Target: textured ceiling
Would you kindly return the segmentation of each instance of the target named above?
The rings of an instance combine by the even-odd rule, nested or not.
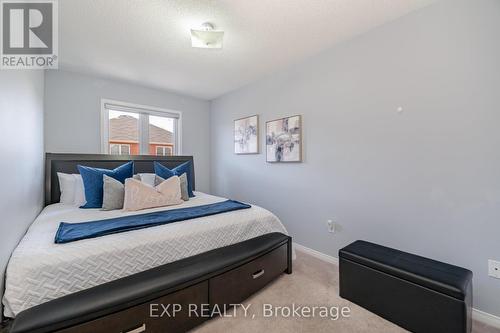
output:
[[[207,99],[212,99],[317,53],[326,48],[426,5],[435,0],[221,0],[65,0],[59,2],[60,68],[124,80]],[[223,50],[191,48],[189,29],[207,21],[212,22],[219,28],[225,31]]]

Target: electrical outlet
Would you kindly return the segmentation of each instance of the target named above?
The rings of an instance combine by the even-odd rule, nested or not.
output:
[[[329,219],[328,221],[327,219],[327,224],[328,232],[331,233],[335,233],[335,224],[333,220]]]
[[[488,274],[491,278],[492,277],[500,279],[500,262],[498,261],[492,260],[488,260]]]

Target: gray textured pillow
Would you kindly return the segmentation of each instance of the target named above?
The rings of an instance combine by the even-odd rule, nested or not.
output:
[[[186,173],[184,173],[178,178],[180,178],[181,196],[182,200],[187,201],[189,200],[188,185],[187,177]]]
[[[113,178],[103,174],[103,204],[101,210],[107,211],[112,210],[121,209],[123,208],[125,191],[124,186],[121,182]]]

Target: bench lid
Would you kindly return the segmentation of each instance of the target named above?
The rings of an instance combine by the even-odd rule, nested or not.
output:
[[[463,268],[423,257],[364,241],[359,240],[339,250],[339,257],[344,258],[391,275],[417,284],[442,293],[461,300],[465,300],[473,275],[471,271]]]

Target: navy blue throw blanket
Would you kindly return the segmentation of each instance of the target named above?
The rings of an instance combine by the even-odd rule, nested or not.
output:
[[[57,231],[55,238],[55,243],[66,243],[84,239],[93,238],[116,233],[152,227],[191,219],[244,209],[249,209],[251,205],[232,200],[222,202],[192,207],[182,208],[128,216],[95,221],[76,223],[71,223],[61,222]]]

